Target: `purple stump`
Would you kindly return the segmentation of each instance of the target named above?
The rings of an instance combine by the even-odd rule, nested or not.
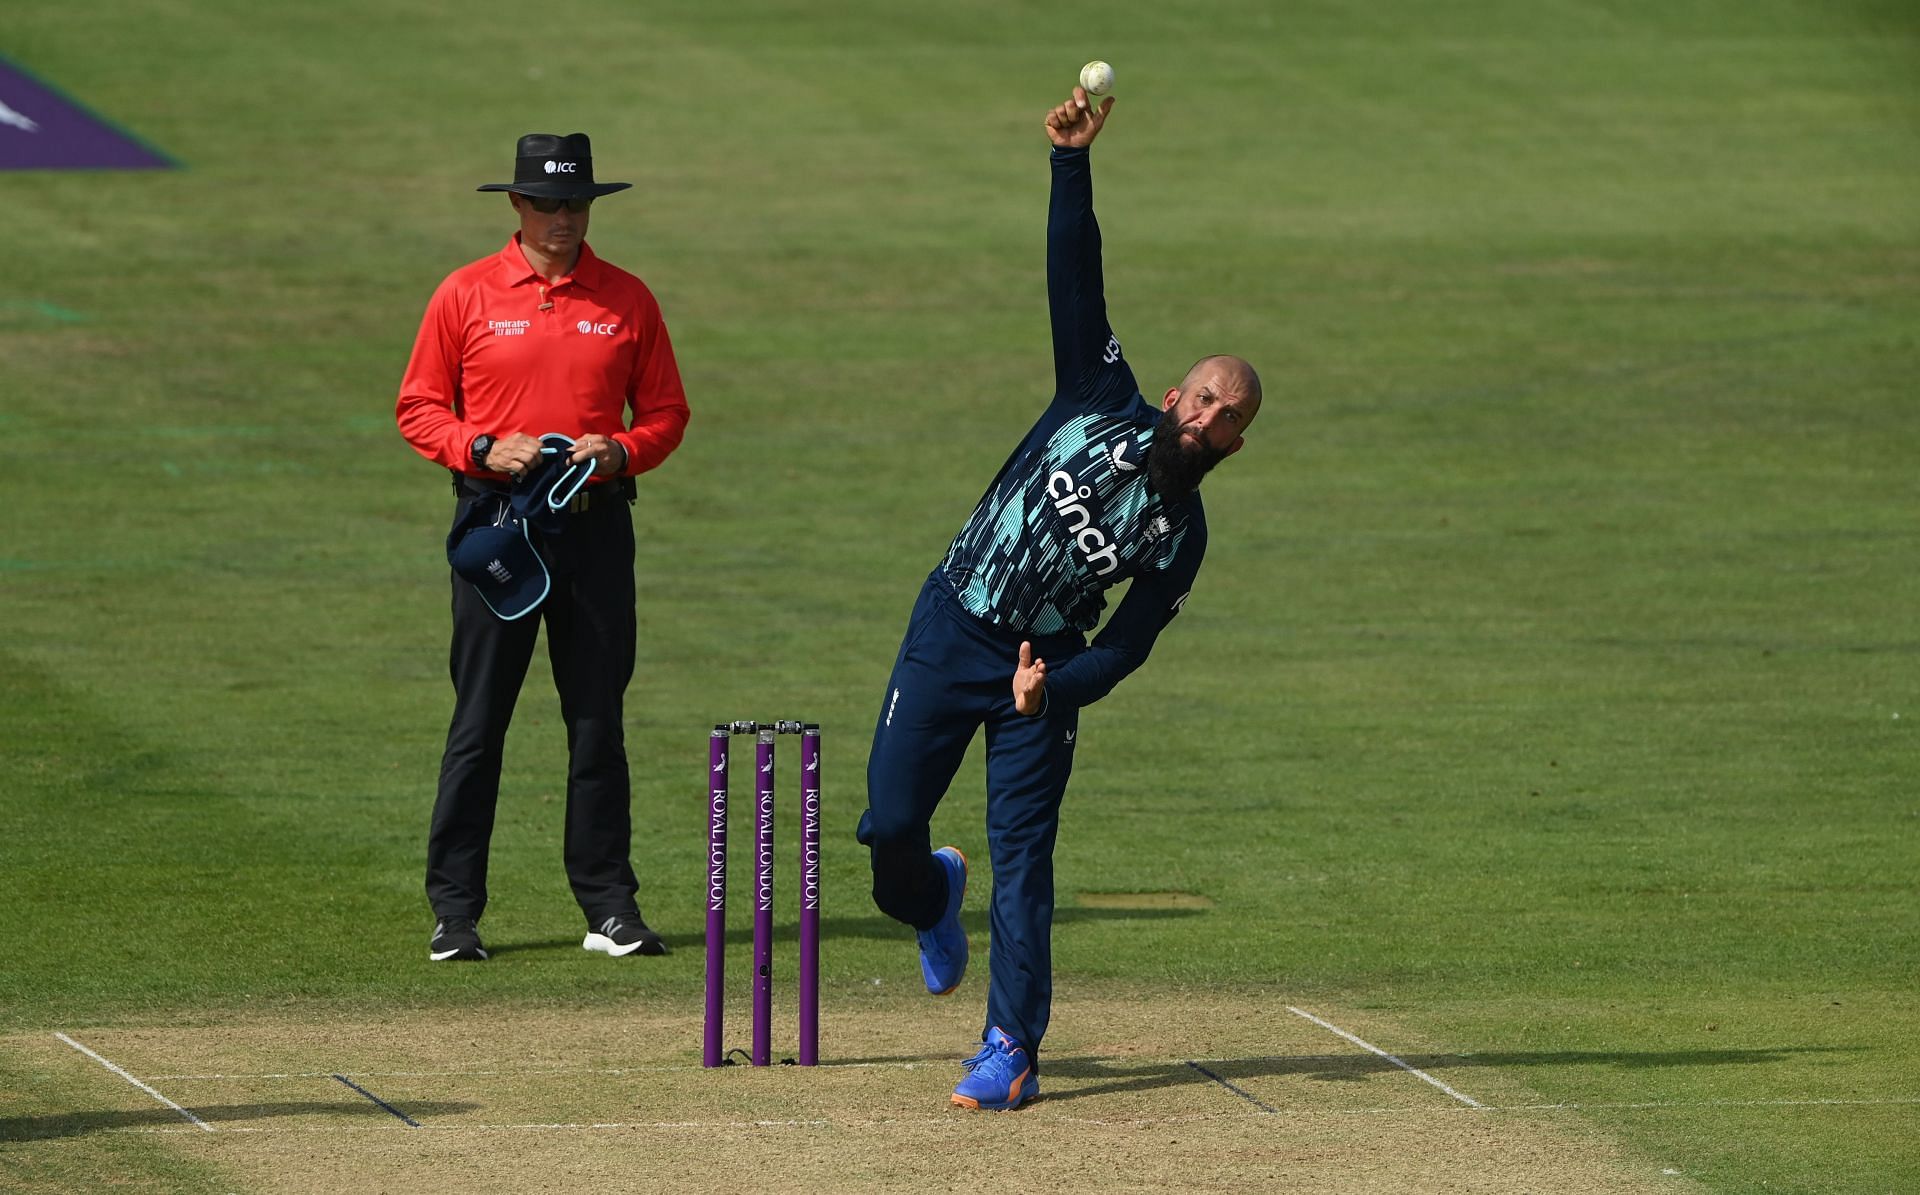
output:
[[[818,725],[809,724],[802,730],[802,792],[801,881],[798,1060],[803,1067],[818,1064],[820,865],[820,734]]]
[[[756,798],[755,841],[755,906],[753,935],[754,973],[752,1004],[753,1020],[751,1062],[756,1067],[769,1066],[771,1035],[774,835],[775,763],[775,726],[769,722],[759,730],[756,757],[758,780]]]
[[[723,1064],[723,1037],[726,895],[728,774],[729,726],[716,725],[711,733],[708,779],[709,801],[708,881],[706,891],[706,1003],[703,1066],[715,1068]]]

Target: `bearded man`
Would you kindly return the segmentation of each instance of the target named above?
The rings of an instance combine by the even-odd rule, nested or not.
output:
[[[1145,400],[1106,318],[1099,229],[1093,214],[1089,150],[1115,103],[1110,96],[1097,109],[1080,88],[1044,120],[1053,162],[1046,267],[1056,376],[1053,400],[1004,465],[921,590],[883,698],[868,766],[869,803],[858,836],[870,849],[876,906],[916,930],[927,990],[944,995],[958,987],[966,970],[969,946],[960,919],[968,866],[957,848],[930,849],[930,822],[977,730],[986,729],[987,830],[991,864],[989,986],[981,1049],[969,1060],[951,1102],[970,1108],[1010,1110],[1038,1096],[1039,1049],[1050,1015],[1054,844],[1077,738],[1078,712],[1138,668],[1188,597],[1208,538],[1197,485],[1215,464],[1238,451],[1261,403],[1261,381],[1246,360],[1225,354],[1202,357],[1156,405]],[[1125,580],[1132,586],[1090,644],[1109,589]]]

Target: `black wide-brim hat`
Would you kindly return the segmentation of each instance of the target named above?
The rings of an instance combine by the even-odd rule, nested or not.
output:
[[[564,136],[535,133],[522,136],[517,145],[514,182],[481,185],[477,191],[507,191],[536,197],[565,199],[598,197],[632,187],[630,183],[598,183],[594,180],[589,136],[581,132]]]

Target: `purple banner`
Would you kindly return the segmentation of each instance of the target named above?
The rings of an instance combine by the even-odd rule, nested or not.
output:
[[[165,169],[175,165],[171,160],[102,120],[79,104],[5,60],[0,60],[0,170]]]

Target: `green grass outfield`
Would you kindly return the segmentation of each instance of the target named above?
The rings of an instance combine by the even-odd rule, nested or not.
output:
[[[853,833],[872,718],[915,588],[1047,393],[1042,112],[1094,55],[1117,65],[1120,101],[1095,153],[1112,320],[1145,387],[1165,388],[1203,351],[1239,351],[1263,369],[1269,401],[1243,452],[1207,483],[1213,547],[1192,602],[1143,672],[1090,711],[1060,839],[1059,985],[1243,992],[1249,1001],[1359,1006],[1565,1103],[1648,1160],[1722,1192],[1920,1189],[1920,470],[1920,21],[1908,3],[1769,0],[1312,4],[888,5],[139,4],[98,2],[12,11],[0,51],[185,164],[169,173],[0,176],[0,501],[0,1031],[422,1010],[697,1002],[704,734],[716,718],[808,716],[825,723],[827,1009],[879,976],[911,984],[909,947],[874,914]],[[586,958],[558,859],[564,735],[539,662],[514,727],[495,849],[488,967],[429,968],[421,853],[445,717],[447,481],[397,436],[391,402],[425,298],[447,270],[496,249],[511,229],[506,201],[471,189],[506,177],[517,134],[589,130],[600,176],[638,184],[595,208],[595,249],[650,280],[670,320],[695,417],[685,447],[642,487],[639,670],[628,707],[643,908],[677,953],[633,968]],[[101,1137],[49,1164],[67,1183],[110,1172],[219,1184],[145,1139]],[[3,1128],[32,1109],[36,1075],[0,1061],[0,1174],[31,1180],[41,1162]],[[977,752],[935,827],[984,861]],[[1150,916],[1090,908],[1081,893],[1194,892],[1210,909]]]

